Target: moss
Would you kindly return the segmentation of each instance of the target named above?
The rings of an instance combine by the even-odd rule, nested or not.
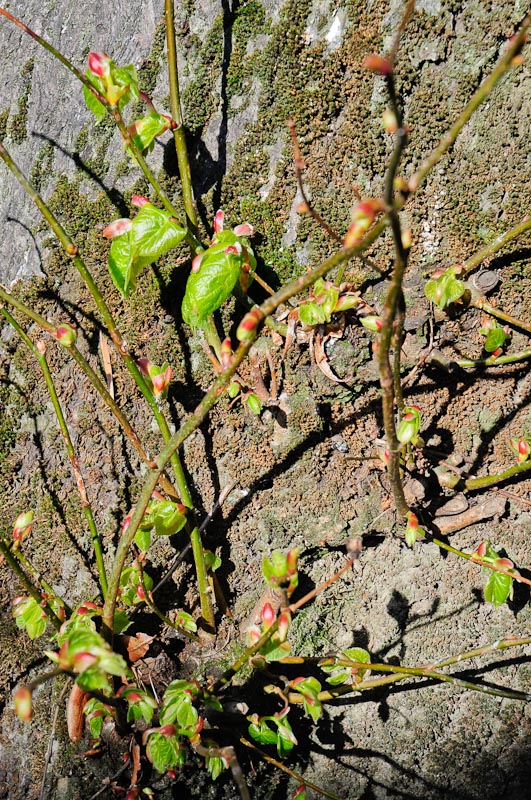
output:
[[[0,141],[4,141],[6,137],[10,110],[9,107],[0,113]]]
[[[223,55],[224,21],[222,14],[214,20],[211,28],[207,34],[203,44],[195,37],[189,37],[199,48],[199,62],[194,68],[194,77],[182,93],[182,100],[186,125],[194,136],[199,136],[206,124],[213,110],[218,107],[219,99],[216,93],[216,86],[221,71]]]
[[[39,194],[47,184],[53,178],[53,169],[55,158],[54,148],[52,142],[46,142],[39,150],[31,170],[30,177],[30,181]]]
[[[34,58],[32,57],[23,66],[21,73],[23,87],[21,96],[19,97],[17,113],[12,116],[8,122],[7,131],[8,134],[14,144],[20,144],[27,139],[27,115],[29,99],[31,92],[32,77],[34,66]]]
[[[80,153],[84,150],[88,143],[89,139],[89,126],[85,125],[79,132],[76,137],[74,144],[74,153]]]

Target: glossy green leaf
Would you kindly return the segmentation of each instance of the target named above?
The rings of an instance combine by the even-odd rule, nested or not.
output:
[[[112,241],[108,258],[108,265],[112,280],[117,288],[123,296],[127,296],[131,288],[135,286],[135,282],[132,278],[132,256],[130,240],[130,232],[116,238]]]
[[[508,575],[489,570],[490,575],[484,587],[484,596],[486,601],[491,603],[496,607],[503,605],[506,601],[512,597],[513,585],[513,579]]]
[[[491,353],[503,346],[509,337],[501,326],[497,325],[491,327],[488,331],[484,345],[485,351]]]
[[[169,769],[184,763],[185,754],[181,747],[178,736],[165,736],[155,731],[150,734],[147,742],[146,753],[149,760],[158,771],[162,773]]]
[[[164,253],[178,245],[186,235],[186,229],[181,227],[170,215],[167,211],[157,208],[151,204],[145,204],[139,211],[132,221],[132,227],[129,233],[131,246],[131,251],[135,278],[141,268],[154,262]]]
[[[93,94],[86,86],[83,86],[83,93],[86,106],[95,116],[98,122],[102,120],[107,113],[105,107]],[[105,96],[105,88],[101,78],[88,70],[85,74],[90,82],[101,95]]]
[[[145,154],[153,148],[155,139],[167,130],[169,125],[168,119],[152,110],[150,113],[134,122],[128,129],[133,142],[140,151]],[[129,146],[127,150],[131,153]]]
[[[16,603],[13,610],[17,627],[24,630],[32,640],[42,635],[45,631],[47,622],[42,608],[33,597],[26,597]]]
[[[426,283],[425,290],[426,297],[440,308],[443,309],[460,299],[463,295],[466,287],[463,281],[457,279],[454,267],[448,269],[438,277],[430,280]]]
[[[141,527],[137,531],[134,538],[134,542],[141,552],[147,553],[151,544],[151,530],[146,530]]]

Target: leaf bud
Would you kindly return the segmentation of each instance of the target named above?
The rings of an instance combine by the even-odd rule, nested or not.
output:
[[[234,234],[238,236],[252,236],[254,233],[254,227],[249,223],[244,223],[236,226],[233,230]]]
[[[391,110],[387,109],[382,113],[382,118],[385,132],[391,134],[396,134],[398,127],[398,123],[395,114]]]
[[[30,533],[33,525],[34,515],[34,511],[28,511],[20,514],[15,521],[13,532],[13,540],[18,543]]]
[[[94,52],[90,52],[88,56],[88,69],[94,74],[102,78],[107,78],[110,74],[110,70],[111,58],[104,52],[98,53]]]
[[[368,330],[375,332],[380,332],[383,326],[382,318],[374,315],[368,315],[366,316],[360,317],[360,324]]]
[[[245,403],[249,409],[252,413],[258,416],[261,414],[263,406],[262,402],[258,396],[254,393],[250,392],[245,397]]]
[[[123,235],[127,232],[132,229],[132,220],[123,218],[116,220],[110,224],[103,230],[102,234],[105,238],[112,239],[116,238]]]
[[[67,323],[63,323],[56,328],[55,333],[55,337],[59,343],[63,346],[68,348],[75,344],[77,338],[77,334],[74,328]]]
[[[245,315],[237,329],[236,334],[238,341],[243,342],[253,339],[257,328],[264,318],[262,311],[257,307],[255,307]]]
[[[146,204],[150,204],[150,200],[144,196],[138,195],[133,195],[131,198],[131,204],[136,207],[140,208],[146,205]]]
[[[369,71],[379,75],[386,76],[392,74],[393,70],[393,65],[389,60],[375,53],[373,53],[364,57],[362,64],[363,67]]]
[[[214,218],[213,225],[215,234],[222,232],[224,227],[224,213],[221,209],[216,212]]]
[[[273,608],[270,603],[265,603],[261,611],[261,618],[266,628],[271,627],[276,618],[276,614]]]
[[[33,714],[32,701],[32,695],[31,690],[26,686],[22,685],[16,688],[14,696],[14,706],[15,712],[21,721],[28,722],[31,720]]]

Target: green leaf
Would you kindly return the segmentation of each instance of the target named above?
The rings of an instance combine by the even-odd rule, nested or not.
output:
[[[121,112],[127,103],[134,99],[139,100],[138,78],[135,66],[132,64],[117,68],[113,62],[111,62],[111,77],[114,84],[123,87],[128,87],[128,90],[123,94],[118,103],[118,107]]]
[[[160,725],[173,724],[191,736],[195,732],[199,715],[193,704],[192,698],[197,695],[197,685],[184,680],[176,680],[169,684],[164,695],[163,701],[160,713]]]
[[[18,601],[14,607],[14,614],[17,627],[24,630],[32,640],[42,635],[46,628],[47,621],[43,610],[39,603],[32,597],[27,597]]]
[[[325,312],[323,308],[313,301],[303,303],[299,307],[299,318],[301,323],[308,326],[316,326],[320,324],[323,324],[327,321]]]
[[[128,615],[125,611],[121,610],[116,610],[114,614],[113,621],[113,631],[116,633],[122,633],[126,631],[130,626],[132,622]]]
[[[110,716],[109,709],[99,700],[95,698],[91,698],[85,705],[83,711],[87,719],[91,736],[95,740],[99,739],[101,735],[105,718]]]
[[[496,324],[487,331],[484,347],[485,351],[491,353],[503,346],[509,337],[501,326]]]
[[[145,530],[140,527],[135,534],[134,541],[139,550],[145,553],[147,552],[151,544],[151,530]]]
[[[141,268],[154,262],[164,253],[178,245],[186,235],[186,229],[181,227],[170,215],[167,211],[157,208],[151,204],[146,204],[139,211],[132,221],[132,227],[130,233],[131,251],[134,267],[135,278]]]
[[[184,763],[185,754],[180,744],[178,736],[165,736],[157,732],[153,732],[149,736],[147,744],[146,753],[148,758],[158,772],[163,773],[169,769]]]
[[[252,738],[256,741],[262,744],[266,744],[277,745],[278,737],[277,731],[274,731],[269,728],[266,720],[261,720],[260,724],[252,723],[249,726],[248,731]]]
[[[215,781],[225,769],[225,765],[223,759],[220,757],[211,757],[207,756],[205,760],[205,765],[211,775],[213,781]]]
[[[184,321],[195,328],[201,328],[209,316],[220,307],[230,295],[236,284],[240,275],[241,267],[241,257],[225,253],[223,249],[211,249],[207,250],[201,261],[199,271],[190,273],[182,306],[182,313]]]
[[[512,597],[513,583],[513,579],[508,575],[489,570],[490,575],[484,587],[484,596],[487,602],[491,603],[496,607],[503,605],[506,601]]]
[[[100,122],[106,115],[106,108],[93,94],[86,86],[83,86],[83,92],[85,103],[90,111],[95,115],[98,122]],[[90,82],[101,95],[105,96],[105,88],[102,79],[89,70],[85,74]]]
[[[431,279],[426,283],[425,290],[426,297],[432,302],[442,309],[455,302],[463,296],[466,287],[463,281],[457,279],[455,272],[455,268],[451,267],[436,278]]]
[[[138,149],[144,154],[148,152],[153,148],[154,140],[168,129],[169,125],[169,120],[153,110],[147,115],[135,121],[128,129],[130,133],[132,140]],[[134,157],[129,147],[128,151]]]
[[[186,517],[175,504],[169,501],[160,501],[156,508],[154,519],[154,523],[155,531],[158,536],[170,536],[180,531],[186,525]]]
[[[122,296],[126,297],[131,289],[135,284],[131,274],[132,270],[132,255],[129,230],[129,232],[121,236],[114,238],[111,244],[108,260],[108,265],[112,280]]]

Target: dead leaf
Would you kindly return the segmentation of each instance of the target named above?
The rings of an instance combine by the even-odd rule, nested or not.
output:
[[[134,637],[130,636],[124,636],[126,646],[129,659],[131,663],[142,658],[148,651],[151,643],[155,637],[139,632]]]

